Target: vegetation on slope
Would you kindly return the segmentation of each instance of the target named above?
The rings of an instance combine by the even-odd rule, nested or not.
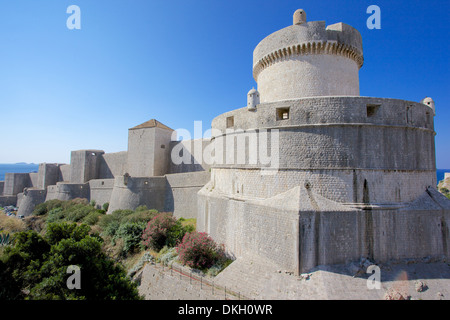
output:
[[[32,215],[23,220],[0,214],[0,245],[4,235],[8,234],[8,242],[0,246],[0,299],[90,299],[97,300],[120,299],[140,299],[136,285],[130,277],[144,264],[137,264],[150,257],[166,264],[176,261],[215,275],[231,262],[225,255],[222,247],[215,244],[213,240],[206,235],[195,231],[195,219],[176,219],[172,214],[150,210],[143,205],[135,210],[117,210],[107,216],[108,203],[100,209],[85,199],[76,199],[68,201],[51,200],[37,206]],[[66,282],[70,274],[66,269],[72,265],[79,266],[81,274],[81,289],[69,289]]]

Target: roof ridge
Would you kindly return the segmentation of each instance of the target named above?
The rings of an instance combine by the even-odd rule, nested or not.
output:
[[[128,130],[138,129],[149,128],[153,128],[155,127],[169,130],[173,131],[174,130],[165,125],[159,121],[155,119],[151,119],[141,124],[131,128]]]

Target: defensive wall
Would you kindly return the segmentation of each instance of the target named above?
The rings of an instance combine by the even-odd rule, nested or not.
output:
[[[134,209],[141,205],[161,211],[173,212],[176,217],[197,218],[197,193],[210,179],[209,165],[204,162],[201,157],[194,157],[194,150],[203,150],[209,143],[209,139],[172,141],[172,130],[155,120],[151,120],[129,130],[129,140],[131,144],[128,151],[112,153],[106,153],[102,150],[92,149],[72,151],[70,164],[55,164],[41,163],[37,173],[7,174],[7,179],[1,183],[2,192],[0,198],[0,205],[18,205],[20,215],[29,216],[36,205],[52,199],[67,200],[78,198],[85,198],[96,203],[99,208],[109,202],[109,213],[119,209]],[[173,150],[185,159],[189,156],[189,161],[174,163],[169,159]],[[130,171],[145,176],[131,176]],[[160,147],[154,153],[152,149],[156,144]],[[158,176],[149,175],[156,172],[162,174]],[[134,161],[128,162],[132,157]],[[162,166],[161,161],[166,161]]]

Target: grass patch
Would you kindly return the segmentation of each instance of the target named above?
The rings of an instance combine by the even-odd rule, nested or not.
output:
[[[2,229],[6,232],[8,233],[12,233],[24,231],[27,229],[25,224],[23,220],[13,217],[6,216],[5,214],[0,214],[0,229]]]

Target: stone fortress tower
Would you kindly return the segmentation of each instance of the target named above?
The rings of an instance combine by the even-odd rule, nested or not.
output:
[[[38,173],[22,174],[8,173],[0,184],[0,205],[18,205],[20,214],[30,215],[36,204],[53,199],[67,200],[79,197],[95,201],[98,206],[109,202],[109,214],[117,209],[134,209],[141,205],[159,210],[173,212],[176,217],[197,218],[197,229],[208,233],[236,257],[256,256],[272,262],[285,270],[297,273],[306,272],[319,265],[338,264],[368,258],[376,262],[407,258],[450,257],[450,201],[436,190],[434,127],[435,103],[429,96],[420,102],[383,98],[361,97],[359,91],[359,71],[364,61],[361,34],[344,22],[326,26],[324,21],[307,21],[305,11],[298,10],[294,13],[293,24],[268,36],[257,45],[253,54],[253,75],[258,85],[247,93],[247,106],[218,116],[212,121],[212,139],[176,141],[172,129],[153,119],[128,130],[128,151],[109,153],[96,149],[72,151],[70,164],[40,164]],[[209,149],[214,151],[212,165],[194,151]],[[174,154],[184,159],[180,164],[173,161]]]
[[[223,146],[226,141],[245,141],[247,150],[256,142],[250,139],[250,133],[267,131],[268,142],[257,141],[260,149],[263,143],[269,144],[270,151],[278,157],[277,168],[269,168],[260,162],[254,163],[247,154],[245,162],[222,161],[211,166],[211,180],[199,193],[199,208],[197,228],[210,234],[236,256],[259,255],[276,263],[281,267],[294,272],[305,272],[318,265],[344,263],[365,257],[375,261],[387,261],[393,259],[450,256],[449,226],[450,222],[450,201],[435,190],[436,180],[434,132],[434,102],[428,97],[420,103],[402,100],[359,96],[359,70],[363,64],[362,38],[359,32],[351,26],[341,23],[326,26],[324,21],[307,22],[304,10],[296,10],[293,24],[268,36],[257,45],[253,54],[253,74],[259,89],[248,92],[248,107],[221,114],[213,120],[212,127],[217,133],[212,138],[212,143]],[[224,153],[236,155],[240,151],[237,143]],[[271,169],[273,174],[262,174],[261,169]],[[271,144],[271,138],[279,140],[277,145]]]

